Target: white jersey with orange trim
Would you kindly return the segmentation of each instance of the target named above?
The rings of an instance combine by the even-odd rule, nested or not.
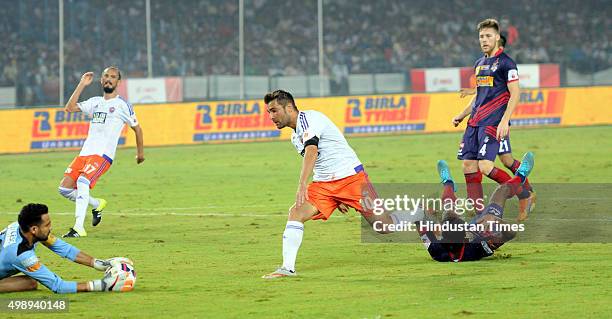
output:
[[[304,143],[314,137],[318,137],[318,155],[315,163],[313,181],[332,181],[344,178],[355,174],[364,169],[355,152],[350,146],[341,132],[335,124],[326,116],[322,113],[313,110],[299,111],[296,128],[292,135],[292,142],[298,152],[303,156],[305,151],[304,147]]]
[[[131,127],[139,125],[132,105],[119,96],[107,100],[100,96],[96,96],[77,104],[81,111],[91,117],[88,135],[79,155],[81,156],[96,155],[107,157],[112,161],[114,157],[121,133],[126,122]]]

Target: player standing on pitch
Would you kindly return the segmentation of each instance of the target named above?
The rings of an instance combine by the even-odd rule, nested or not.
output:
[[[510,135],[500,141],[500,147],[498,153],[499,158],[506,168],[515,174],[520,164],[520,162],[513,157],[511,148]],[[519,199],[519,214],[517,218],[519,222],[527,220],[529,215],[531,214],[535,207],[536,195],[527,179],[524,186],[530,193],[530,197],[525,198],[522,194]],[[462,88],[460,91],[460,97],[463,98],[466,96],[476,94],[476,89],[468,88]],[[500,34],[499,49],[505,49],[506,43],[506,39],[503,34]],[[471,111],[472,105],[468,105],[462,114],[469,114]],[[454,120],[452,125],[456,126],[460,123]]]
[[[294,131],[290,140],[303,159],[295,203],[289,210],[288,220],[283,235],[283,266],[262,278],[269,279],[291,276],[295,276],[295,262],[302,240],[305,222],[312,219],[327,220],[337,207],[343,213],[347,212],[349,206],[357,210],[371,224],[378,221],[385,225],[414,221],[414,212],[399,212],[374,214],[368,205],[376,197],[376,193],[368,178],[363,166],[357,156],[335,124],[323,114],[313,110],[299,111],[291,94],[285,91],[277,90],[266,95],[264,99],[267,111],[278,129],[290,126]],[[314,171],[313,182],[308,184],[310,176]],[[387,230],[379,233],[388,233]]]
[[[56,293],[67,293],[101,291],[128,291],[133,289],[133,285],[127,281],[126,274],[121,272],[114,274],[108,271],[102,279],[79,283],[70,281],[65,281],[50,270],[40,262],[34,251],[36,246],[40,242],[59,256],[100,271],[105,271],[119,261],[133,264],[128,258],[118,257],[105,260],[96,259],[51,234],[51,222],[47,206],[42,204],[28,204],[21,209],[17,222],[12,223],[6,228],[0,232],[0,292],[17,292],[37,290],[37,281]],[[20,272],[26,275],[14,276]]]
[[[66,112],[82,112],[88,115],[91,119],[87,138],[84,143],[79,156],[75,158],[66,170],[59,186],[59,193],[63,196],[76,202],[75,214],[76,218],[75,225],[62,237],[83,237],[87,235],[84,226],[85,217],[88,205],[92,205],[92,225],[96,226],[101,220],[101,214],[106,205],[106,200],[90,197],[89,190],[93,188],[101,175],[107,171],[112,163],[120,135],[126,122],[133,130],[136,137],[137,152],[136,161],[138,165],[144,161],[143,134],[135,115],[132,105],[118,95],[117,88],[121,78],[121,71],[116,67],[107,67],[103,72],[100,81],[105,95],[93,97],[83,102],[77,103],[81,94],[85,88],[93,82],[94,72],[88,72],[83,74],[79,83],[65,106]]]
[[[453,119],[453,125],[457,126],[469,114],[471,115],[462,140],[457,156],[463,163],[463,170],[466,182],[468,197],[477,202],[482,202],[483,195],[482,180],[482,174],[501,184],[511,179],[510,175],[494,166],[494,161],[502,146],[509,149],[509,145],[506,139],[509,135],[510,118],[518,103],[520,97],[518,69],[514,61],[500,47],[500,32],[499,23],[493,19],[486,19],[478,24],[479,40],[484,56],[478,59],[475,64],[475,69],[477,92],[465,109]],[[523,200],[531,200],[532,196],[527,187],[517,196]],[[528,209],[530,204],[520,206]]]

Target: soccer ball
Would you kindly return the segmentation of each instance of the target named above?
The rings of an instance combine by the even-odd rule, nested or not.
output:
[[[113,265],[106,271],[111,273],[109,274],[116,279],[112,283],[107,289],[110,291],[123,292],[133,291],[136,281],[136,272],[134,268],[133,264],[124,261],[116,262],[111,264]]]

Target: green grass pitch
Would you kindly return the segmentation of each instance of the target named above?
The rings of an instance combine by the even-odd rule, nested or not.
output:
[[[612,318],[610,299],[612,244],[508,243],[496,253],[497,257],[470,263],[435,263],[420,244],[363,244],[360,240],[360,218],[353,212],[347,216],[337,213],[327,222],[307,222],[297,264],[299,277],[286,280],[266,281],[259,277],[281,264],[281,240],[287,210],[294,200],[301,160],[288,141],[276,142],[148,148],[143,166],[135,165],[133,149],[119,150],[113,167],[101,179],[91,194],[110,201],[102,222],[97,228],[88,227],[89,237],[68,241],[96,257],[126,256],[134,260],[138,276],[136,290],[126,294],[94,293],[69,295],[70,309],[68,314],[34,314],[46,318],[86,317],[91,318],[127,317],[220,318],[464,318]],[[612,179],[612,126],[581,128],[514,129],[512,133],[513,151],[517,158],[529,149],[536,154],[536,167],[531,180],[536,187],[540,183],[610,183]],[[374,183],[437,183],[435,164],[437,159],[446,159],[457,177],[461,177],[460,162],[455,159],[460,133],[353,138],[349,140],[363,162]],[[73,204],[58,195],[57,187],[65,168],[78,152],[64,152],[0,156],[0,229],[15,220],[17,211],[27,202],[42,202],[50,206],[55,235],[62,235],[73,223]],[[61,259],[39,246],[37,252],[43,263],[67,280],[84,281],[101,277],[102,273]],[[0,298],[47,297],[54,294],[40,285],[36,292],[4,294]],[[24,314],[4,313],[3,317],[18,317]],[[537,207],[542,213],[554,208]]]

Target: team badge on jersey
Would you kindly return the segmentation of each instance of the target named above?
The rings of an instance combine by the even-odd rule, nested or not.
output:
[[[491,69],[492,72],[495,72],[497,69],[499,65],[499,57],[493,64],[490,69]]]
[[[106,119],[107,113],[103,112],[94,112],[92,118],[91,123],[95,123],[104,124]]]
[[[110,113],[114,113],[115,109],[115,107],[110,107],[109,110]]]

